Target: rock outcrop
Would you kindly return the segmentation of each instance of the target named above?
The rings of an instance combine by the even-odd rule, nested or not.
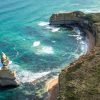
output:
[[[62,25],[67,25],[70,24],[68,25],[72,24],[79,23],[83,21],[83,19],[82,18],[86,15],[84,13],[79,11],[74,11],[76,12],[67,12],[63,13],[53,14],[50,18],[50,25],[59,25],[57,26]]]
[[[59,76],[59,93],[58,100],[100,100],[100,61],[99,63],[100,59],[100,13],[93,13],[85,14],[81,12],[78,11],[76,12],[67,13],[53,14],[50,19],[50,23],[51,25],[62,26],[77,26],[82,28],[86,32],[89,39],[90,41],[91,39],[94,41],[94,45],[93,43],[90,42],[91,46],[93,44],[93,45],[90,50],[87,54],[82,56],[77,60],[73,62],[68,66],[64,69],[62,70]]]
[[[19,82],[16,78],[16,71],[12,71],[8,69],[9,62],[9,58],[3,53],[2,52],[1,61],[2,65],[3,65],[0,71],[0,85],[1,87],[10,86],[18,86],[19,84]]]

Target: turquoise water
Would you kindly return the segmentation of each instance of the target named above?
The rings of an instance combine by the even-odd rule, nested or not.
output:
[[[77,29],[76,28],[72,31],[67,29],[63,29],[49,26],[49,19],[52,14],[53,13],[67,11],[79,10],[87,12],[98,12],[100,8],[100,1],[98,0],[83,0],[85,1],[77,0],[27,0],[0,0],[0,53],[4,52],[9,56],[12,63],[10,66],[11,69],[16,69],[17,73],[17,77],[21,82],[21,86],[17,88],[8,90],[0,90],[0,100],[33,100],[37,91],[39,92],[39,94],[43,92],[43,85],[45,80],[50,77],[55,76],[59,73],[59,71],[71,62],[76,59],[82,54],[85,53],[87,48],[86,41],[85,42],[83,37],[82,39],[81,32]],[[36,85],[29,83],[37,79],[39,79],[42,81]]]

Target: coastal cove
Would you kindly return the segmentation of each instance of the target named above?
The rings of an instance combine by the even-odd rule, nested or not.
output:
[[[13,0],[15,1],[8,0],[4,1],[0,0],[0,55],[2,52],[1,58],[5,55],[4,58],[10,58],[3,61],[7,61],[7,69],[5,72],[5,64],[1,60],[0,65],[0,72],[1,77],[4,73],[7,73],[0,81],[1,86],[5,86],[5,88],[0,86],[0,100],[58,100],[83,100],[81,99],[87,100],[87,96],[91,100],[100,99],[99,95],[100,91],[99,81],[100,77],[99,72],[100,72],[99,65],[100,57],[99,53],[100,49],[100,35],[99,37],[100,29],[100,13],[98,13],[100,8],[100,1],[96,0],[86,0],[85,2],[80,0],[63,0],[65,1],[59,0],[41,0],[43,1],[37,0],[38,1],[32,0],[27,1],[23,0]],[[6,87],[11,82],[15,82],[11,84],[15,88],[10,87]],[[5,81],[8,81],[7,84],[4,84]],[[9,62],[9,68],[8,65],[8,60]],[[8,80],[4,80],[7,78]]]

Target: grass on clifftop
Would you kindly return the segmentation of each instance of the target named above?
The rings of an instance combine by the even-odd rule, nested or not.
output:
[[[58,100],[100,100],[100,48],[98,48],[97,50],[96,48],[94,55],[90,56],[88,55],[87,54],[85,59],[84,57],[84,61],[75,65],[74,67],[68,70],[66,70],[66,69],[61,72],[59,80],[59,95]]]

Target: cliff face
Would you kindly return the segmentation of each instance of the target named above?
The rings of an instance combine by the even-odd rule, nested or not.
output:
[[[72,63],[63,70],[61,72],[59,76],[59,93],[58,100],[100,100],[100,13],[97,13],[85,14],[81,12],[73,12],[69,13],[65,13],[57,14],[53,14],[50,19],[50,24],[52,25],[61,26],[76,25],[80,27],[84,30],[86,30],[89,40],[93,39],[91,36],[95,38],[94,39],[93,41],[95,42],[91,49],[89,53],[80,57],[79,59]],[[90,40],[91,46],[92,44]]]
[[[96,48],[91,52],[90,53],[90,54],[83,56],[82,56],[76,61],[71,64],[70,65],[69,67],[64,69],[59,76],[59,100],[100,100],[100,48]]]

